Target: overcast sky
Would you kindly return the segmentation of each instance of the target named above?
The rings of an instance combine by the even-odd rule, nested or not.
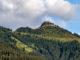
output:
[[[64,28],[73,32],[75,32],[80,33],[80,0],[0,0],[0,25],[8,28],[15,29],[20,27],[24,27],[28,26],[34,28],[40,26],[42,22],[46,21],[50,21]]]

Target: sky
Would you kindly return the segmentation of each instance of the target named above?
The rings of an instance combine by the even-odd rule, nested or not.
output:
[[[76,32],[76,33],[80,34],[80,0],[0,0],[0,26],[3,26],[14,30],[20,27],[28,27],[26,26],[33,28],[35,28],[41,25],[44,21],[48,21],[52,22],[57,25],[59,25],[59,26],[72,32]]]
[[[77,15],[78,13],[77,17],[67,22],[67,27],[64,28],[67,29],[73,32],[75,32],[79,34],[80,35],[80,0],[66,0],[68,1],[72,4],[74,4],[79,5],[79,7],[77,11]]]

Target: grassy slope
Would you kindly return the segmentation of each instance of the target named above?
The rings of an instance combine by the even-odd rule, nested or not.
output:
[[[23,50],[23,49],[27,52],[33,52],[33,49],[29,47],[23,43],[19,40],[14,37],[11,36],[11,40],[12,39],[16,41],[16,45],[19,49]]]

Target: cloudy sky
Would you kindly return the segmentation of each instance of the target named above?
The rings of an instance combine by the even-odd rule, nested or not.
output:
[[[40,26],[42,22],[46,21],[50,21],[56,24],[57,25],[58,25],[68,30],[73,32],[80,33],[80,0],[0,0],[0,25],[5,27],[13,29],[13,30],[20,27],[24,27],[28,26],[34,28]]]

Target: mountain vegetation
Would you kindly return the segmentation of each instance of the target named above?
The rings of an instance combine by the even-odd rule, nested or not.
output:
[[[41,26],[35,29],[34,29],[27,27],[23,27],[19,28],[15,31],[10,30],[12,29],[5,28],[1,26],[0,27],[0,60],[80,60],[80,37],[79,35],[75,33],[73,34],[67,30],[64,29],[58,26],[53,24],[53,23],[48,22],[44,22]]]

